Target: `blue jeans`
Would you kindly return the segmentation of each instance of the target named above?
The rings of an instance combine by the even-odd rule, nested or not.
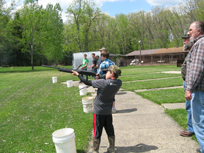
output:
[[[194,92],[193,90],[194,96],[192,96],[191,104],[192,108],[191,112],[192,114],[192,118],[193,128],[197,139],[201,148],[201,153],[204,153],[204,92],[198,90],[194,90]]]
[[[192,120],[191,109],[191,101],[187,101],[186,99],[186,109],[188,113],[187,119],[187,123],[188,131],[193,133],[194,132],[192,124]],[[185,86],[186,85],[186,81],[184,81],[184,85],[183,83],[185,93],[186,93]]]

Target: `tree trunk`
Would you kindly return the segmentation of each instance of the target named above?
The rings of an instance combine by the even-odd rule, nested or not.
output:
[[[32,70],[34,70],[33,61],[33,45],[31,45],[31,62]]]

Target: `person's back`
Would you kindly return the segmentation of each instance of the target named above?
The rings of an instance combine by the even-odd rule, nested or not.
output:
[[[97,95],[94,102],[94,108],[93,113],[100,115],[105,115],[112,114],[112,109],[113,99],[115,95],[118,91],[120,88],[122,84],[122,81],[118,79],[117,80],[107,79],[109,80],[100,79],[98,80],[96,80],[92,81],[92,83],[93,87],[98,88]]]

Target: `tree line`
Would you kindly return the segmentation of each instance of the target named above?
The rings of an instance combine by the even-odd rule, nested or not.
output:
[[[204,21],[204,0],[183,0],[183,2],[178,5],[171,7],[161,7],[157,6],[148,12],[142,10],[138,12],[133,12],[126,15],[124,14],[117,14],[114,18],[102,12],[92,0],[74,0],[66,10],[67,18],[66,22],[62,20],[62,11],[61,7],[58,3],[55,5],[49,4],[44,8],[38,4],[38,0],[25,0],[23,7],[13,12],[16,6],[15,1],[14,0],[10,7],[5,7],[6,1],[4,0],[0,0],[0,65],[29,66],[39,65],[44,64],[62,64],[67,65],[72,63],[72,53],[77,52],[83,52],[96,51],[104,45],[110,53],[121,54],[126,54],[139,49],[139,45],[138,40],[142,41],[141,49],[150,49],[176,47],[182,46],[183,44],[181,37],[186,33],[187,33],[190,23],[199,20]]]

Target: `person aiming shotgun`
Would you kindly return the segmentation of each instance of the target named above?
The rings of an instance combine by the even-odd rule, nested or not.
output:
[[[101,79],[89,81],[85,79],[77,72],[73,70],[73,75],[78,76],[81,81],[85,84],[91,86],[95,87],[93,88],[98,88],[97,95],[94,102],[93,117],[94,134],[93,135],[93,153],[98,153],[99,151],[100,140],[101,138],[103,127],[104,127],[108,136],[109,146],[107,150],[110,153],[115,153],[115,138],[114,129],[112,121],[112,108],[113,102],[115,95],[118,91],[122,85],[122,81],[116,78],[121,75],[121,71],[119,67],[115,65],[111,65],[107,70],[105,77],[105,79]]]

